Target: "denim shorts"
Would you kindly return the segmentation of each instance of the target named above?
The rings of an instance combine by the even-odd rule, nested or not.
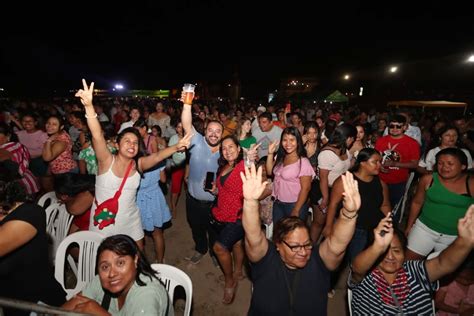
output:
[[[232,251],[233,246],[239,241],[244,238],[244,230],[242,225],[242,221],[239,219],[235,222],[230,222],[226,223],[219,233],[216,242],[219,242],[223,246],[229,251]]]

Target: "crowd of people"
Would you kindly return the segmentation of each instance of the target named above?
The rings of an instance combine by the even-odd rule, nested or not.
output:
[[[327,104],[304,104],[298,105],[208,104],[182,95],[174,100],[95,98],[94,84],[84,81],[74,100],[59,104],[15,103],[1,104],[0,131],[0,296],[41,302],[75,311],[101,315],[136,314],[171,315],[173,311],[165,290],[144,255],[144,234],[152,235],[155,262],[163,263],[166,256],[163,230],[178,215],[177,202],[185,190],[186,217],[195,248],[183,258],[196,266],[207,253],[222,270],[224,285],[222,304],[233,304],[239,281],[248,276],[253,284],[249,315],[290,315],[327,314],[327,302],[342,266],[351,265],[347,283],[352,297],[350,308],[354,314],[431,314],[433,298],[440,313],[467,314],[474,312],[473,246],[474,240],[474,179],[471,175],[474,139],[472,122],[464,117],[447,118],[439,113],[426,114],[407,111],[365,111],[355,106],[340,107]],[[97,275],[80,294],[66,302],[64,292],[54,279],[48,256],[44,209],[34,203],[42,194],[53,190],[74,218],[69,234],[82,230],[97,231],[106,237],[99,248],[97,259]],[[407,218],[402,216],[401,202],[408,195]],[[264,230],[273,222],[272,240],[268,240]],[[20,286],[27,281],[31,285],[25,293]]]

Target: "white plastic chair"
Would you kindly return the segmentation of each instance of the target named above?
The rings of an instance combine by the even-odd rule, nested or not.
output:
[[[265,226],[265,234],[267,239],[270,240],[272,239],[273,231],[273,222],[269,223],[271,224],[264,224]]]
[[[349,315],[352,316],[351,301],[352,303],[352,291],[349,287],[347,290],[347,299],[348,305]]]
[[[46,214],[46,231],[52,243],[51,256],[52,262],[54,262],[54,258],[58,247],[61,242],[66,238],[73,220],[73,215],[67,212],[65,205],[54,202],[49,205],[45,210]]]
[[[97,250],[104,237],[102,234],[90,231],[79,231],[68,236],[61,242],[57,250],[55,262],[55,277],[67,293],[67,299],[69,299],[73,296],[81,291],[88,282],[92,280],[95,275],[95,271]],[[79,247],[78,265],[77,274],[77,281],[76,286],[72,289],[67,289],[65,285],[65,261],[67,254],[68,247],[73,243],[77,243]]]
[[[44,208],[46,208],[53,203],[55,203],[58,201],[56,195],[55,191],[51,191],[47,193],[46,193],[40,197],[40,198],[37,203],[39,205],[43,207]]]
[[[170,309],[172,306],[173,298],[176,286],[183,286],[186,296],[186,300],[184,314],[185,316],[189,316],[191,311],[192,300],[193,290],[192,286],[192,282],[188,275],[185,272],[178,268],[170,265],[164,264],[151,264],[153,269],[158,272],[158,276],[160,280],[164,283],[165,287],[168,292],[170,300]]]

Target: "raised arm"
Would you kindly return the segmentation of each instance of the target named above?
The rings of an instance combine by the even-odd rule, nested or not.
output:
[[[433,178],[431,174],[422,176],[418,184],[417,190],[411,204],[410,209],[409,215],[405,232],[406,237],[410,232],[412,227],[418,217],[420,213],[425,199],[426,189],[430,184]]]
[[[340,215],[333,228],[328,238],[323,241],[319,249],[321,258],[325,265],[330,270],[335,270],[343,258],[346,249],[353,236],[355,229],[356,218],[361,204],[361,199],[358,188],[358,184],[350,172],[346,172],[346,174],[341,176],[344,190],[343,195],[343,206],[340,212]]]
[[[189,147],[191,139],[193,136],[193,134],[187,133],[183,138],[179,140],[177,144],[171,146],[145,157],[141,157],[139,160],[139,167],[141,171],[145,171],[152,168],[160,162],[165,159],[169,157],[176,152],[184,149]]]
[[[193,105],[184,103],[185,99],[186,100],[185,96],[185,92],[182,92],[181,99],[182,102],[183,100],[183,109],[181,115],[181,120],[185,133],[191,133],[193,132],[192,119],[192,106]]]
[[[259,167],[257,172],[253,163],[250,168],[251,169],[245,168],[245,176],[241,171],[241,176],[243,183],[243,194],[244,198],[243,209],[242,222],[245,233],[245,250],[250,261],[253,262],[257,262],[264,257],[268,249],[268,242],[263,231],[262,232],[259,211],[259,198],[265,189],[267,183],[266,181],[262,183],[262,167]]]
[[[274,161],[274,154],[276,151],[278,147],[278,142],[276,139],[274,142],[270,142],[269,146],[268,151],[266,162],[266,170],[267,176],[271,176],[273,171]]]
[[[352,281],[356,283],[361,282],[380,256],[383,255],[390,245],[393,238],[393,226],[391,217],[391,213],[388,213],[385,218],[380,221],[378,226],[374,230],[374,243],[364,250],[355,257],[352,263]],[[381,231],[387,232],[381,237]]]
[[[440,255],[426,262],[426,268],[430,281],[433,282],[454,271],[461,265],[474,247],[474,205],[471,205],[463,218],[458,221],[458,236],[454,242],[447,248],[440,253]]]
[[[92,135],[92,144],[98,161],[99,167],[102,165],[107,166],[111,164],[112,155],[107,147],[106,141],[103,135],[101,126],[94,108],[92,101],[93,100],[94,82],[91,82],[90,86],[88,87],[85,79],[82,79],[83,89],[79,89],[75,96],[80,98],[81,103],[84,105],[87,121],[88,126],[90,131]]]

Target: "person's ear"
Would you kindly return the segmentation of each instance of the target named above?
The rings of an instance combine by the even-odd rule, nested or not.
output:
[[[138,261],[139,257],[138,254],[136,255],[135,256],[134,261],[135,267],[136,269],[138,265]]]

